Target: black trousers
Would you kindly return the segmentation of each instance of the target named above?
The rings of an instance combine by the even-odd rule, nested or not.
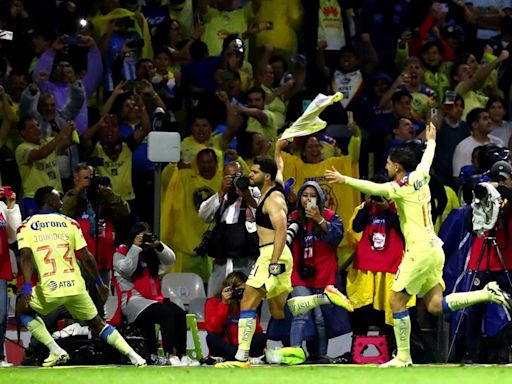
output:
[[[163,349],[166,354],[175,354],[180,357],[186,354],[187,327],[186,324],[186,313],[180,307],[166,299],[161,303],[156,303],[152,304],[143,310],[136,318],[135,324],[140,330],[147,343],[149,354],[157,354],[157,342],[155,328],[155,324],[159,324],[162,337],[162,345]]]
[[[225,341],[223,337],[217,334],[210,333],[206,335],[206,340],[210,356],[221,357],[227,360],[234,360],[237,350],[237,346],[234,345]],[[252,357],[258,357],[262,355],[267,341],[267,337],[265,333],[261,333],[257,334],[254,334],[251,344],[249,355]]]

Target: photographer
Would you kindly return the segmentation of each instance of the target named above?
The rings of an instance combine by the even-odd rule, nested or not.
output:
[[[140,329],[147,344],[148,355],[157,355],[157,343],[155,329],[155,324],[159,324],[161,333],[164,352],[169,359],[169,363],[174,366],[194,366],[200,364],[196,361],[191,360],[186,354],[186,314],[180,307],[163,297],[160,286],[160,278],[174,263],[176,259],[174,252],[151,233],[151,229],[147,223],[138,222],[132,228],[126,242],[115,250],[114,257],[114,272],[122,294],[121,308],[129,323],[133,323]]]
[[[199,209],[199,217],[206,222],[214,223],[218,227],[215,231],[215,236],[206,247],[205,252],[214,259],[213,271],[208,283],[208,296],[213,296],[218,290],[223,280],[230,272],[239,271],[249,274],[255,260],[259,254],[258,241],[254,219],[254,212],[256,205],[256,200],[259,196],[259,190],[255,188],[249,188],[248,177],[244,176],[241,165],[237,162],[231,162],[223,166],[223,178],[220,191],[203,202]]]
[[[115,249],[114,242],[115,233],[119,237],[124,238],[122,233],[117,226],[131,214],[128,203],[112,191],[109,179],[95,175],[93,167],[84,163],[79,163],[74,170],[74,187],[63,196],[63,204],[60,212],[75,219],[79,223],[88,247],[94,255],[102,278],[107,283],[111,281],[112,257]]]
[[[471,249],[467,269],[475,274],[468,291],[478,290],[490,281],[496,281],[501,288],[508,293],[512,293],[512,288],[507,271],[512,270],[512,249],[511,245],[512,209],[509,203],[512,199],[512,166],[509,162],[501,160],[496,162],[491,168],[489,175],[493,181],[491,186],[485,187],[485,183],[478,184],[474,190],[474,195],[472,217],[473,230],[476,234]],[[477,363],[485,360],[480,350],[480,342],[482,330],[482,322],[487,306],[483,304],[479,304],[467,309],[467,321],[465,331],[466,353],[462,361],[466,363]],[[482,206],[489,207],[497,205],[493,213],[486,208],[484,212],[479,212],[478,204],[475,204],[477,199],[488,201]],[[484,329],[488,336],[493,336],[493,330],[487,325]],[[484,223],[478,220],[484,217],[491,218]],[[495,236],[496,247],[491,241]],[[493,322],[503,324],[497,318]],[[503,260],[499,257],[498,250],[501,255]]]
[[[324,293],[326,287],[336,284],[337,261],[336,250],[343,237],[343,225],[341,220],[335,212],[325,207],[325,196],[320,186],[315,181],[308,181],[298,191],[297,209],[290,214],[290,220],[293,224],[289,225],[287,244],[293,238],[290,246],[293,256],[292,287],[293,285],[292,297],[319,295],[319,304],[326,304],[331,303]],[[327,353],[328,339],[326,323],[336,319],[326,318],[322,310],[323,305],[315,307],[311,312],[316,330],[316,336],[312,342],[307,344],[311,360],[325,357]],[[290,346],[301,346],[305,338],[306,324],[310,314],[308,312],[293,316],[290,334]]]
[[[238,342],[238,322],[240,314],[240,300],[242,299],[245,283],[247,276],[241,272],[231,272],[222,282],[220,289],[215,296],[208,299],[205,304],[205,325],[207,333],[206,340],[210,356],[220,357],[226,360],[233,360],[237,350]],[[249,355],[254,358],[262,355],[267,341],[266,335],[262,330],[261,325],[257,319],[255,335],[252,340]],[[256,362],[251,358],[252,363]]]

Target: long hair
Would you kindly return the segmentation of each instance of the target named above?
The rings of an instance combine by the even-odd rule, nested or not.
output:
[[[247,276],[243,272],[239,271],[234,271],[229,274],[225,278],[222,283],[219,292],[217,292],[216,297],[220,300],[222,300],[222,292],[224,288],[229,287],[235,287],[239,286],[243,284],[247,281]],[[239,303],[234,300],[230,302],[229,309],[229,314],[232,315],[238,311],[239,307]]]

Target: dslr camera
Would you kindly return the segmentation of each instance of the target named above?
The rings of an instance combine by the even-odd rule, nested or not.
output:
[[[237,300],[241,300],[243,297],[244,292],[244,288],[242,287],[231,286],[231,298]]]
[[[233,185],[238,189],[243,190],[248,189],[250,185],[250,181],[249,178],[241,173],[236,173],[231,175],[231,177],[233,181]]]
[[[143,234],[143,243],[154,243],[158,241],[158,236],[154,234],[146,233],[147,234]]]

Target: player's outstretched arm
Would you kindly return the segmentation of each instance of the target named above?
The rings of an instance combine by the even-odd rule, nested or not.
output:
[[[374,195],[382,196],[389,199],[393,196],[393,189],[391,183],[376,183],[369,181],[365,180],[361,180],[343,175],[333,166],[331,170],[326,170],[324,174],[329,183],[336,183],[345,184],[367,194]]]

